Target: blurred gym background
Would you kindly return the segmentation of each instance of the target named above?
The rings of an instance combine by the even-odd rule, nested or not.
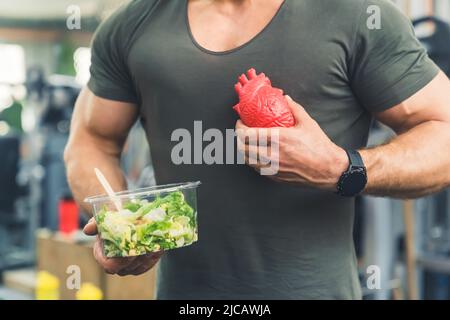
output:
[[[0,299],[76,299],[121,299],[126,298],[153,299],[154,274],[150,273],[140,277],[138,281],[132,277],[119,278],[104,275],[93,260],[90,247],[92,241],[83,236],[79,229],[87,220],[74,204],[66,181],[62,154],[70,129],[69,125],[74,102],[81,88],[89,78],[90,52],[89,46],[93,33],[100,22],[126,0],[17,0],[13,1],[0,1],[0,293]],[[357,200],[358,210],[354,233],[364,295],[364,299],[450,299],[450,193],[446,191],[439,194],[415,201],[403,201],[362,197]],[[412,19],[418,36],[437,64],[450,76],[450,0],[396,0],[396,4]],[[123,164],[131,187],[154,185],[149,152],[142,129],[137,123],[130,136],[123,158]],[[372,264],[378,266],[380,271],[380,289],[367,289],[368,269]],[[375,124],[370,139],[371,144],[381,143],[393,134],[385,128]],[[73,274],[72,265],[81,266],[81,285],[70,288],[66,284],[67,277]],[[79,26],[74,18],[79,12],[81,16]]]

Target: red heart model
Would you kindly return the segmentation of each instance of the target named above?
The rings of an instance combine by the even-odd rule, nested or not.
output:
[[[235,85],[235,89],[239,96],[239,103],[232,108],[239,114],[239,115],[244,124],[249,127],[258,127],[262,128],[279,127],[291,127],[295,125],[295,120],[290,109],[287,101],[283,94],[283,90],[272,87],[270,79],[263,73],[257,74],[254,68],[247,71],[248,79],[245,74],[240,75],[239,82]]]

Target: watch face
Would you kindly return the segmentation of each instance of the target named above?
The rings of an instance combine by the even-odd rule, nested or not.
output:
[[[363,191],[367,182],[367,176],[364,168],[356,168],[346,174],[342,181],[341,190],[341,194],[345,196],[354,196],[358,194]]]

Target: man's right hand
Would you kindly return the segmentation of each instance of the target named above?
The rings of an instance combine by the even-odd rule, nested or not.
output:
[[[94,167],[100,168],[107,177],[114,190],[124,190],[126,186],[126,180],[120,167],[120,159],[122,150],[130,129],[139,117],[136,104],[110,100],[95,96],[88,88],[84,88],[81,93],[76,103],[72,118],[70,138],[65,150],[64,156],[69,184],[73,194],[78,203],[87,211],[92,209],[84,203],[83,199],[91,195],[103,193],[102,187],[98,182],[94,173]],[[94,257],[107,273],[122,275],[139,275],[151,269],[161,257],[162,253],[156,253],[136,257],[122,258],[108,258],[103,255],[102,242],[98,235],[94,247]],[[92,218],[83,230],[88,235],[97,235],[96,221]]]
[[[107,273],[112,274],[116,274],[120,276],[133,275],[139,275],[144,273],[154,267],[161,257],[163,253],[162,252],[152,253],[134,257],[112,258],[108,258],[103,255],[102,242],[97,232],[97,226],[94,218],[91,218],[82,231],[87,235],[96,235],[96,241],[93,248],[94,257]]]

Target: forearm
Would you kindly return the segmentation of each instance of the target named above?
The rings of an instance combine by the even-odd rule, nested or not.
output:
[[[450,139],[450,126],[447,122],[429,121],[419,125],[405,133],[398,136],[387,144],[370,149],[360,151],[367,169],[368,183],[365,190],[366,194],[404,198],[414,198],[424,196],[438,191],[450,185]]]
[[[126,180],[120,166],[119,156],[113,155],[100,151],[94,147],[71,147],[70,144],[65,153],[65,158],[68,181],[74,197],[77,203],[87,212],[91,212],[91,207],[83,202],[86,197],[106,193],[98,181],[94,172],[95,167],[99,168],[105,175],[112,186],[113,190],[118,191],[126,189]]]

